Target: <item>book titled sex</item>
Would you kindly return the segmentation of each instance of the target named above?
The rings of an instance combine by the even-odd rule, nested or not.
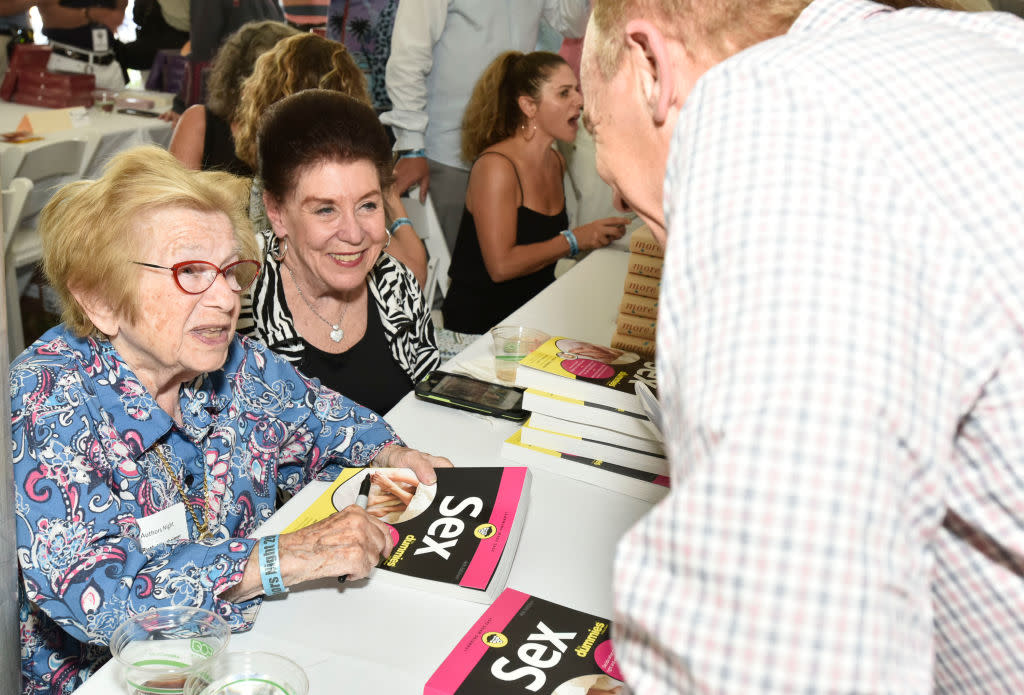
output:
[[[505,590],[455,647],[427,682],[423,695],[497,695],[528,693],[539,695],[585,695],[589,692],[613,692],[629,695],[612,649],[610,620],[555,603],[510,588]]]
[[[636,396],[635,384],[642,380],[656,395],[656,375],[654,362],[636,353],[565,337],[553,337],[525,357],[516,369],[516,386],[536,389],[565,397],[588,401],[613,408],[634,411],[641,409]]]
[[[364,476],[372,477],[366,512],[388,524],[395,545],[391,555],[380,562],[371,574],[371,582],[379,579],[483,603],[490,602],[504,589],[515,555],[528,505],[531,476],[526,467],[435,468],[437,482],[431,485],[421,484],[411,470],[402,468],[347,468],[284,532],[292,532],[316,522],[354,503]]]

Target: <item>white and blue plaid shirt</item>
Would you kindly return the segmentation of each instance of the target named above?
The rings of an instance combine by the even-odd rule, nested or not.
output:
[[[615,574],[615,646],[627,678],[637,693],[1024,693],[1024,22],[1006,13],[967,14],[918,9],[897,12],[862,0],[814,0],[786,36],[757,45],[712,68],[698,83],[679,118],[664,189],[669,233],[658,330],[658,364],[674,490],[619,543]]]

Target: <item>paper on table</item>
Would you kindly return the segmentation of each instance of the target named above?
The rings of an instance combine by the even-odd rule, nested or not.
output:
[[[494,383],[508,383],[501,380],[496,376],[494,364],[495,361],[493,355],[488,354],[474,359],[459,358],[448,365],[446,371],[467,376]]]
[[[17,131],[24,131],[35,134],[42,134],[70,129],[87,117],[84,107],[79,106],[61,109],[50,109],[30,112],[23,116],[17,127]]]
[[[635,385],[635,392],[644,412],[648,418],[647,423],[652,431],[657,435],[660,440],[664,441],[661,405],[648,386],[642,382],[637,381]]]

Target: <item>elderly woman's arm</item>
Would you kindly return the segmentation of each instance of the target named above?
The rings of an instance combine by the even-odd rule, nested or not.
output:
[[[281,535],[279,543],[279,564],[284,586],[289,587],[319,578],[346,575],[351,579],[359,579],[369,576],[371,570],[381,558],[390,555],[393,545],[385,524],[367,514],[365,510],[353,505],[322,520],[295,532]],[[252,553],[239,582],[224,592],[223,598],[230,601],[244,602],[264,593],[257,548]]]
[[[139,451],[140,442],[148,436],[143,419],[136,428],[122,428],[130,419],[101,408],[102,395],[70,365],[56,358],[22,361],[11,373],[12,437],[14,460],[17,553],[26,597],[75,640],[106,645],[114,629],[130,615],[164,604],[188,604],[213,610],[226,619],[235,631],[251,625],[253,604],[235,604],[219,599],[217,593],[239,581],[256,540],[224,537],[195,543],[171,534],[159,542],[144,544],[142,526],[146,517],[160,525],[180,523],[178,531],[187,531],[183,504],[172,504],[168,510],[157,502],[165,495],[176,495],[151,471],[158,458]],[[135,406],[146,401],[127,391],[126,402]],[[166,455],[175,461],[171,446]],[[105,373],[105,378],[114,381],[114,374]]]
[[[386,525],[354,504],[322,520],[295,532],[281,535],[279,543],[279,562],[284,586],[289,587],[319,578],[346,575],[351,579],[365,578],[381,558],[389,556],[393,547]],[[421,482],[429,484],[436,482],[435,467],[452,467],[448,459],[434,456],[396,444],[384,448],[373,460],[374,466],[411,468]],[[264,593],[257,553],[259,549],[253,549],[239,582],[224,592],[221,598],[235,602],[247,601]]]

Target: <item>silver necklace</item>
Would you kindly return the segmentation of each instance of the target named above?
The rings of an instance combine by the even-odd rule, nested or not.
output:
[[[334,343],[340,343],[344,337],[344,332],[340,325],[347,313],[348,305],[346,304],[337,323],[332,323],[319,314],[310,302],[305,296],[300,287],[291,268],[287,264],[283,264],[288,271],[300,297],[313,314],[327,325],[331,327],[330,338]]]

